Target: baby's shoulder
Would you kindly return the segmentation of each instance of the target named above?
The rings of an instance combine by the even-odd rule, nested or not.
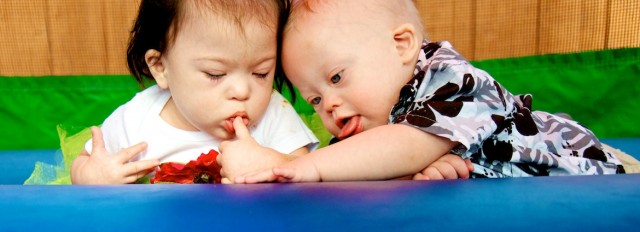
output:
[[[159,88],[156,84],[135,94],[133,98],[123,105],[126,111],[135,111],[133,112],[147,111],[153,108],[164,107],[164,106],[170,97],[170,91]]]
[[[138,124],[147,119],[149,115],[158,115],[170,97],[168,90],[163,90],[154,85],[146,89],[135,94],[134,97],[124,104],[119,106],[105,121],[105,123],[115,120],[127,125],[132,124]]]

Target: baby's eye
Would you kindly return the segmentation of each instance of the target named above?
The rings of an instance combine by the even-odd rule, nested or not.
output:
[[[310,99],[309,102],[312,105],[318,105],[321,101],[321,97],[314,97]]]
[[[269,73],[263,73],[265,74],[259,73],[253,73],[253,75],[257,77],[262,79],[267,78],[267,77]]]
[[[209,79],[216,80],[223,78],[226,74],[214,74],[206,73],[206,74]]]
[[[343,73],[343,71],[341,71],[331,77],[330,80],[331,82],[335,84],[339,82],[341,80]]]

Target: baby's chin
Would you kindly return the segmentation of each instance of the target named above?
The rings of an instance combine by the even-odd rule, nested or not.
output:
[[[211,131],[205,131],[205,132],[217,140],[221,141],[225,140],[229,140],[235,138],[235,133],[230,133],[224,128],[218,128],[218,129]]]

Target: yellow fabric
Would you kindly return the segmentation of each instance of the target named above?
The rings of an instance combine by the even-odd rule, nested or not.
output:
[[[60,140],[60,150],[56,153],[60,158],[57,165],[53,165],[41,162],[37,162],[31,176],[23,183],[26,185],[51,184],[71,184],[70,173],[71,162],[79,155],[84,148],[84,144],[91,138],[91,133],[90,128],[86,128],[76,134],[68,136],[68,132],[59,124],[57,128]]]

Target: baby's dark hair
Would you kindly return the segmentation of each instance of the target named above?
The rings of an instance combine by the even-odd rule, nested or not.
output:
[[[288,12],[288,0],[208,0],[142,0],[140,4],[138,14],[130,34],[127,52],[127,62],[130,73],[143,89],[146,83],[154,80],[145,61],[145,53],[150,49],[154,49],[164,54],[175,39],[186,14],[186,4],[194,4],[195,8],[203,12],[211,11],[232,18],[241,28],[245,18],[253,18],[260,22],[264,22],[265,26],[273,26],[277,30],[278,42],[278,59],[274,81],[274,86],[280,92],[285,85],[295,98],[292,85],[284,75],[281,66],[279,57],[280,52],[282,31]],[[270,24],[275,17],[277,25]]]
[[[293,85],[290,81],[286,76],[283,68],[281,60],[283,35],[290,13],[291,7],[291,0],[281,0],[280,3],[282,7],[282,11],[279,15],[278,29],[277,34],[277,48],[278,46],[277,57],[275,76],[274,81],[275,87],[280,93],[284,89],[282,88],[286,86],[290,94],[292,103],[295,103],[296,97],[295,91]]]
[[[169,42],[173,36],[168,34],[171,26],[176,24],[174,19],[180,10],[181,5],[179,0],[142,0],[139,7],[138,15],[131,31],[127,51],[127,62],[130,73],[143,88],[145,84],[145,79],[154,80],[145,61],[145,53],[150,49],[155,49],[161,52],[165,52]]]

